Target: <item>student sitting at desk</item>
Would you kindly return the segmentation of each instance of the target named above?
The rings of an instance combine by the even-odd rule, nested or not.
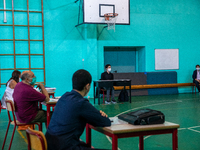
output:
[[[15,108],[15,113],[18,121],[22,123],[27,123],[42,122],[46,122],[46,111],[42,110],[38,110],[38,102],[42,102],[44,101],[48,102],[49,101],[49,97],[48,93],[45,88],[43,84],[38,84],[38,86],[41,90],[42,93],[39,92],[34,89],[33,87],[36,82],[36,77],[32,71],[23,71],[21,77],[22,82],[20,82],[15,86],[15,90],[14,91],[13,96]]]
[[[72,79],[73,89],[71,92],[67,92],[59,99],[57,103],[49,125],[46,134],[47,144],[48,150],[96,150],[89,147],[83,142],[80,141],[80,137],[82,134],[87,123],[92,124],[90,125],[96,126],[103,127],[112,125],[109,119],[105,113],[96,109],[95,107],[90,104],[88,100],[84,98],[88,93],[90,89],[92,78],[89,72],[85,70],[77,70],[73,75]]]
[[[114,76],[111,72],[111,65],[109,64],[108,63],[105,67],[106,71],[101,74],[101,80],[113,80],[114,78]],[[114,96],[114,88],[108,87],[110,88],[105,88],[107,91],[106,99],[105,103],[108,104],[110,104],[110,99],[109,101],[110,93],[110,89],[111,91],[111,95],[112,101],[111,101],[114,105],[116,102]]]

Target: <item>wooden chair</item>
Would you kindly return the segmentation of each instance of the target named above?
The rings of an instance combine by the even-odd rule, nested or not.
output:
[[[7,108],[3,108],[1,104],[1,99],[0,102],[0,112],[1,114],[1,109],[5,109]],[[5,96],[5,93],[4,94]]]
[[[47,150],[47,143],[46,139],[44,135],[41,131],[31,130],[33,129],[30,128],[26,129],[26,133],[28,142],[28,150],[32,150],[30,149],[32,148],[36,150]]]
[[[0,112],[1,114],[1,109],[5,109],[7,108],[3,108],[1,104],[1,100],[0,103]]]
[[[13,101],[9,100],[6,100],[6,103],[8,115],[9,120],[5,136],[2,148],[3,149],[5,144],[8,132],[10,125],[10,123],[14,125],[14,127],[10,143],[8,150],[12,149],[11,148],[12,142],[16,128],[17,126],[32,125],[36,125],[34,124],[38,125],[39,130],[41,130],[41,125],[43,124],[39,123],[20,123],[20,122],[16,120],[14,110],[15,112],[15,109]],[[12,122],[11,117],[10,112],[12,115],[13,120]]]

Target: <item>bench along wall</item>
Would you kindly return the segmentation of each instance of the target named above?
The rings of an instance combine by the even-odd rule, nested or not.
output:
[[[152,72],[134,73],[114,73],[114,79],[131,79],[131,84],[134,85],[140,85],[157,84],[164,84],[177,83],[177,72],[173,71],[168,71],[164,72]],[[141,95],[154,95],[171,94],[178,94],[178,88],[176,87],[174,88],[163,88],[147,89],[135,90],[131,90],[131,92],[132,96]],[[115,94],[118,95],[120,91],[116,91]]]

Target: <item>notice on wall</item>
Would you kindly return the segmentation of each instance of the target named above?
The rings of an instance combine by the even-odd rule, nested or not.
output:
[[[179,49],[155,49],[155,70],[172,70],[179,69]]]

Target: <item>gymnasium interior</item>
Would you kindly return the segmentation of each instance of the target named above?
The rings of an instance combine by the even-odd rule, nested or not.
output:
[[[200,63],[199,59],[200,51],[199,43],[200,39],[200,0],[145,0],[141,1],[135,0],[69,0],[65,1],[61,0],[4,0],[0,2],[0,98],[3,97],[6,87],[6,83],[10,78],[13,71],[18,70],[21,72],[28,70],[32,70],[37,78],[37,82],[43,83],[47,87],[56,88],[54,96],[59,97],[72,90],[72,77],[75,72],[80,69],[88,70],[92,77],[92,81],[90,90],[86,98],[96,109],[104,111],[110,117],[116,117],[121,114],[141,109],[151,109],[158,110],[164,113],[165,117],[165,121],[171,122],[180,126],[177,131],[178,145],[178,150],[200,150],[200,145],[198,140],[200,137],[200,117],[199,113],[200,109],[200,95],[193,82],[192,76],[196,66]],[[121,88],[115,90],[115,99],[118,103],[108,105],[104,103],[103,93],[97,94],[94,82],[100,80],[106,64],[110,64],[115,79],[131,79],[131,92],[128,91],[129,97],[131,94],[131,101],[123,102],[117,101]],[[144,136],[144,150],[169,150],[173,149],[173,145],[172,134],[161,134],[157,135],[150,135]],[[92,141],[91,145],[95,148],[112,149],[112,138],[93,129],[91,135]],[[12,143],[11,150],[28,150],[28,144],[26,131],[16,129]],[[135,150],[139,149],[139,137],[122,138],[118,138],[118,150]],[[8,115],[6,109],[1,109],[0,114],[0,146],[2,147],[8,123]],[[14,125],[11,125],[8,134],[4,149],[8,149]],[[109,18],[115,22],[106,22],[106,13],[113,13]],[[86,130],[79,139],[86,142]],[[46,127],[43,123],[42,133],[46,134]],[[41,107],[46,110],[46,106]]]

